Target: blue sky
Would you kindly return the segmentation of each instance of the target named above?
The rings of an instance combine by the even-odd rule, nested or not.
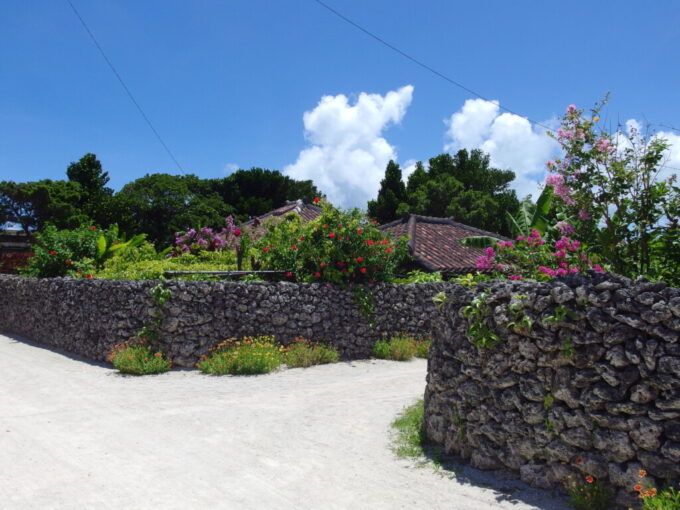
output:
[[[502,111],[469,95],[412,63],[342,21],[312,0],[221,0],[187,1],[72,0],[135,96],[185,171],[204,177],[224,177],[233,167],[279,169],[297,178],[311,178],[341,205],[363,205],[375,192],[387,158],[394,157],[404,166],[462,146],[491,148],[493,163],[517,171],[519,193],[534,191],[542,176],[542,162],[556,150],[539,128],[509,116],[496,123]],[[680,61],[680,3],[674,1],[490,2],[325,0],[328,4],[401,49],[479,93],[537,122],[553,122],[570,102],[587,108],[610,90],[613,97],[606,111],[606,122],[646,121],[673,135],[663,124],[680,128]],[[180,173],[131,102],[65,0],[5,1],[0,18],[0,180],[64,179],[66,165],[90,151],[98,155],[115,187],[152,172]]]

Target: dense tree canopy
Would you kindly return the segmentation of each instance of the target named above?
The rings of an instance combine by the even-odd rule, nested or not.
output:
[[[115,194],[108,186],[109,175],[94,154],[86,154],[79,161],[70,163],[66,169],[67,180],[47,180],[19,183],[8,181],[0,182],[0,224],[7,222],[18,224],[28,233],[42,229],[49,223],[60,229],[71,229],[86,223],[106,228],[115,223],[119,224],[121,232],[130,237],[139,233],[147,233],[149,240],[161,247],[174,242],[174,232],[200,226],[222,228],[226,215],[232,215],[241,221],[284,205],[286,201],[301,198],[311,199],[321,195],[311,181],[297,181],[276,171],[258,168],[237,171],[227,177],[216,179],[202,179],[194,175],[176,176],[162,173],[147,175],[128,184]]]
[[[456,220],[466,224],[494,232],[508,233],[508,226],[505,220],[505,210],[513,214],[519,206],[515,192],[508,187],[515,175],[513,171],[491,168],[489,156],[479,150],[468,151],[463,148],[454,155],[442,154],[430,159],[428,169],[419,161],[405,186],[401,180],[401,169],[393,162],[389,162],[377,199],[368,203],[369,213],[382,223],[395,219],[406,212],[438,217],[452,217]]]

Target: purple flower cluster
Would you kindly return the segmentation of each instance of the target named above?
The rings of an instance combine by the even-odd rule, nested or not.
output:
[[[566,204],[572,206],[576,204],[576,202],[571,195],[572,191],[566,184],[564,176],[560,174],[556,174],[548,174],[546,178],[546,184],[552,187],[555,194]]]
[[[175,254],[178,255],[195,251],[220,251],[224,249],[232,249],[236,247],[241,232],[240,228],[236,227],[232,216],[228,216],[225,220],[226,227],[217,232],[211,228],[204,227],[197,230],[192,228],[186,232],[175,232]]]

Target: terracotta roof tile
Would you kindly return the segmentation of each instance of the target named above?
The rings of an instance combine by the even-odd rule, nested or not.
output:
[[[466,247],[460,244],[460,240],[466,237],[486,235],[505,240],[503,236],[465,225],[446,218],[439,218],[410,214],[406,214],[403,218],[378,227],[396,238],[408,235],[410,252],[416,261],[429,270],[447,272],[468,272],[476,270],[476,259],[485,253],[480,249]]]

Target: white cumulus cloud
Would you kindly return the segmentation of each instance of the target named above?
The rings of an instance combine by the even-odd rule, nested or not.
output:
[[[367,201],[375,197],[386,166],[390,159],[397,159],[396,151],[383,136],[383,132],[390,126],[401,122],[412,100],[413,87],[409,84],[385,95],[361,93],[354,104],[350,104],[348,97],[342,94],[334,96],[324,96],[313,110],[305,112],[303,117],[305,136],[311,145],[301,151],[295,163],[284,167],[284,174],[296,179],[312,179],[317,187],[326,194],[333,204],[344,207],[366,207]]]
[[[466,100],[462,108],[447,120],[446,142],[444,148],[447,152],[454,152],[461,149],[480,149],[489,154],[492,166],[503,169],[510,169],[515,172],[516,178],[511,185],[518,193],[520,199],[530,193],[536,198],[539,193],[545,177],[545,162],[556,157],[559,153],[559,144],[548,136],[543,128],[533,125],[524,117],[509,113],[500,113],[499,101],[488,101],[480,99]]]
[[[230,174],[238,170],[239,169],[239,165],[235,163],[227,163],[224,167],[224,173],[226,174]]]

